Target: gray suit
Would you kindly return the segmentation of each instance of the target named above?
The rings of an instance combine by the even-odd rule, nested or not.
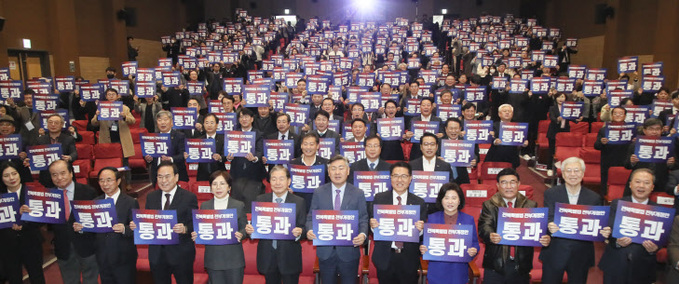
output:
[[[352,246],[317,246],[317,254],[319,261],[321,280],[322,283],[335,283],[337,273],[339,273],[343,283],[355,283],[361,252],[361,248]],[[368,216],[366,202],[363,191],[348,183],[345,183],[345,188],[341,204],[341,210],[358,210],[359,216],[359,227],[358,234],[364,233],[367,239],[368,231]],[[312,215],[314,210],[333,210],[332,187],[332,183],[327,183],[317,188],[313,195],[310,210],[307,216],[307,228],[313,228]]]
[[[242,243],[227,245],[205,245],[204,263],[210,279],[210,283],[242,283],[244,275],[245,261]],[[229,196],[227,205],[227,209],[237,209],[238,231],[242,233],[244,237],[246,236],[245,227],[247,224],[247,217],[244,211],[244,203]],[[214,198],[202,203],[200,209],[205,209],[209,210],[214,209]]]

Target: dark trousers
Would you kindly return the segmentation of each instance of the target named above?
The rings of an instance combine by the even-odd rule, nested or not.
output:
[[[161,248],[161,254],[158,262],[150,262],[150,267],[155,284],[168,284],[172,283],[171,277],[174,275],[177,284],[192,284],[194,279],[193,274],[193,258],[185,260],[173,260],[179,263],[173,264],[169,264],[168,261],[167,256],[164,251],[167,247]]]
[[[590,267],[587,265],[587,261],[581,260],[576,256],[567,263],[566,267],[560,268],[554,268],[547,264],[543,264],[543,268],[542,283],[547,284],[555,283],[556,284],[562,283],[565,271],[568,276],[568,283],[587,283],[588,273]],[[582,254],[583,256],[586,254]]]
[[[34,246],[23,246],[19,254],[11,254],[7,253],[8,249],[4,247],[5,253],[1,254],[2,259],[1,262],[5,278],[11,284],[20,284],[24,283],[22,269],[22,264],[27,270],[29,277],[30,284],[45,284],[45,279],[42,268],[43,262],[43,251],[41,245],[36,245]],[[5,283],[3,280],[0,283]]]
[[[319,267],[320,271],[321,283],[326,284],[330,284],[337,283],[337,276],[339,275],[342,284],[355,284],[357,281],[359,261],[361,258],[347,262],[341,260],[334,250],[332,254],[328,259],[319,261]]]
[[[235,268],[237,269],[219,270],[207,269],[209,279],[209,283],[220,283],[235,284],[239,284],[243,283],[244,275],[244,268]]]
[[[495,271],[492,269],[484,269],[484,284],[526,284],[530,283],[530,275],[521,273],[518,272],[516,262],[512,260],[508,260],[505,264],[504,275]]]
[[[287,274],[282,274],[278,266],[278,251],[268,256],[271,260],[271,265],[268,272],[263,273],[265,277],[266,284],[297,284],[299,281],[299,273]]]
[[[115,265],[104,262],[98,262],[100,274],[101,284],[117,284],[136,283],[136,263],[132,263],[118,264]]]
[[[413,262],[407,259],[406,255],[402,253],[396,253],[392,251],[390,260],[389,265],[387,270],[381,270],[377,269],[377,277],[379,283],[400,283],[405,284],[416,283],[419,277],[418,272],[418,267],[412,267],[409,262]]]

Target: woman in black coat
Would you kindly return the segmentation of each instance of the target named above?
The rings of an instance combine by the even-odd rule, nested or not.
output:
[[[0,250],[0,258],[4,272],[10,284],[23,284],[23,280],[22,265],[26,268],[31,284],[39,283],[44,284],[45,280],[42,267],[43,263],[42,237],[39,223],[25,222],[20,222],[9,228],[0,229],[0,241],[3,245],[3,249]],[[22,182],[20,175],[16,166],[11,163],[3,162],[0,166],[0,173],[2,176],[2,183],[0,183],[0,194],[6,194],[11,193],[18,194],[19,198],[20,209],[15,216],[18,220],[23,212],[28,212],[28,206],[24,205],[26,201],[26,193],[29,189]]]
[[[555,142],[557,133],[562,132],[570,132],[570,126],[568,121],[562,117],[563,104],[567,99],[566,93],[557,93],[554,98],[555,104],[549,108],[549,114],[550,124],[548,129],[547,136],[549,144],[549,154],[548,161],[547,165],[549,169],[553,169],[553,161],[555,153]],[[579,117],[576,121],[576,123],[582,121],[582,112]]]
[[[616,124],[621,125],[625,123],[626,111],[624,107],[619,106],[612,109],[611,114],[611,122],[609,122],[599,130],[596,141],[594,145],[594,148],[601,151],[601,191],[602,195],[607,195],[607,181],[608,169],[611,167],[621,167],[625,165],[626,156],[621,153],[626,153],[630,143],[616,144],[609,144],[609,141],[606,136],[606,130],[609,125],[614,125]]]

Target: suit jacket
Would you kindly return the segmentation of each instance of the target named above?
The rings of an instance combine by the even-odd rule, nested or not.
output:
[[[9,258],[16,259],[16,261],[20,261],[21,255],[27,251],[31,251],[30,248],[35,246],[42,247],[43,238],[39,228],[44,224],[31,222],[23,222],[21,225],[23,229],[16,231],[11,228],[0,229],[0,241],[3,245],[3,249],[0,255],[5,255]],[[19,200],[20,205],[26,204],[26,195],[29,188],[23,184],[22,185]],[[7,189],[0,190],[0,194],[8,193]]]
[[[335,139],[335,153],[339,155],[340,149],[340,139],[341,137],[339,133],[329,129],[327,129],[325,133],[321,136],[317,131],[315,132],[319,137],[321,139]],[[341,122],[340,125],[342,125]]]
[[[466,263],[443,262],[437,261],[429,261],[428,273],[427,277],[430,283],[467,283],[468,279],[468,264]],[[458,211],[457,225],[472,225],[473,227],[471,247],[475,248],[479,251],[478,235],[473,217],[465,213]],[[444,211],[439,211],[429,215],[427,222],[435,224],[445,224]],[[474,257],[482,257],[478,255]]]
[[[20,129],[20,133],[24,141],[29,141],[37,136],[37,129],[40,128],[40,116],[38,112],[33,112],[31,107],[23,106],[16,109],[19,120],[18,122]],[[33,129],[29,130],[26,126],[27,122],[31,122]]]
[[[674,170],[669,172],[668,176],[668,180],[666,184],[665,190],[670,196],[674,196],[675,201],[674,204],[674,208],[678,211],[674,211],[676,215],[679,215],[679,196],[674,195],[674,190],[677,185],[679,185],[679,170]]]
[[[204,260],[206,268],[216,270],[223,270],[241,268],[245,266],[244,252],[241,241],[237,244],[225,245],[205,245],[205,251]],[[243,240],[247,235],[245,231],[245,227],[247,224],[247,216],[244,212],[244,203],[229,196],[227,204],[227,209],[236,209],[238,222],[238,231],[243,234]],[[209,210],[214,209],[214,199],[211,199],[201,204],[201,209]]]
[[[253,127],[251,131],[256,133],[256,137],[254,149],[254,154],[258,159],[258,161],[254,162],[249,161],[243,157],[235,157],[231,162],[231,175],[234,179],[238,179],[243,178],[255,181],[260,181],[264,178],[265,174],[265,169],[263,163],[262,164],[263,148],[262,133],[258,130]]]
[[[223,161],[218,161],[212,160],[212,162],[206,163],[198,163],[197,174],[196,181],[208,181],[210,176],[214,171],[221,170],[226,170],[225,166]],[[217,133],[215,136],[215,146],[216,152],[220,154],[223,158],[224,140],[224,135]],[[198,137],[200,139],[207,139],[207,134],[204,134]]]
[[[122,223],[125,227],[125,232],[122,234],[113,232],[96,234],[96,255],[98,263],[106,263],[112,266],[135,263],[137,259],[137,251],[134,242],[133,231],[128,227],[132,219],[132,209],[139,209],[139,205],[136,199],[125,194],[121,191],[115,204],[118,223]],[[95,199],[105,199],[107,195],[100,195]]]
[[[564,126],[562,129],[558,119],[561,115],[558,105],[552,105],[549,110],[549,116],[550,122],[547,134],[547,137],[551,139],[555,139],[557,133],[562,132],[570,132],[570,125],[569,121],[566,121]]]
[[[449,172],[449,181],[459,183],[457,184],[469,183],[469,176],[466,167],[456,167],[455,169],[457,173],[457,178],[453,178],[453,171],[450,165],[444,161],[443,161],[437,157],[435,160],[435,171],[440,172],[445,172],[445,171]],[[411,160],[409,163],[411,166],[413,171],[423,171],[423,161],[424,157],[421,157],[415,160]]]
[[[645,248],[640,244],[633,243],[625,247],[618,247],[616,243],[617,239],[611,235],[608,243],[598,265],[599,268],[604,271],[604,274],[611,273],[627,273],[629,283],[651,283],[655,281],[656,275],[656,252],[652,253],[647,252]],[[611,212],[609,216],[609,224],[613,224],[615,219],[615,215],[619,200],[631,202],[632,196],[624,196],[623,198],[615,200],[610,204]],[[657,203],[649,200],[648,205],[657,205]]]
[[[81,257],[88,257],[95,253],[95,233],[76,233],[73,229],[73,223],[76,221],[72,210],[70,216],[65,224],[53,224],[54,237],[53,244],[54,242],[55,254],[58,259],[64,260],[69,259],[71,244],[73,245],[77,254]],[[73,200],[93,200],[96,196],[95,190],[88,185],[78,183],[74,183],[74,196]]]
[[[302,272],[302,257],[300,241],[290,240],[277,240],[277,249],[273,250],[272,240],[264,239],[260,239],[258,243],[257,254],[257,268],[260,273],[265,274],[277,271],[272,269],[273,259],[272,255],[277,254],[276,258],[278,270],[281,274],[297,274]],[[284,203],[292,203],[296,205],[296,227],[302,228],[302,233],[300,240],[306,235],[306,206],[303,198],[288,192]],[[273,202],[273,193],[265,193],[256,198],[256,202]]]
[[[175,265],[189,261],[192,263],[195,258],[195,247],[191,237],[191,232],[193,232],[193,219],[192,210],[198,208],[197,202],[197,198],[195,194],[177,186],[177,188],[168,210],[176,210],[178,223],[182,223],[186,228],[186,234],[179,234],[179,244],[175,245],[149,245],[149,261],[152,263],[157,263],[161,261],[161,256],[169,265]],[[161,190],[154,190],[147,195],[145,209],[162,210],[162,195],[165,193]]]
[[[670,236],[669,244],[667,246],[667,260],[668,266],[667,279],[666,283],[679,283],[679,271],[675,268],[679,260],[679,216],[675,216]]]
[[[285,140],[292,140],[294,143],[294,157],[299,157],[301,154],[301,145],[300,136],[292,131],[292,127],[288,132],[288,135]],[[277,140],[279,139],[279,132],[277,131],[275,132],[264,135],[264,139],[268,139]]]
[[[374,253],[372,255],[372,260],[376,268],[380,270],[389,270],[390,259],[392,255],[391,250],[392,242],[386,241],[375,241]],[[407,266],[416,271],[419,267],[419,258],[420,254],[419,247],[420,243],[405,242],[404,244],[402,253],[406,255]],[[379,193],[374,196],[374,200],[369,207],[369,214],[372,219],[374,214],[373,206],[378,204],[387,205],[393,205],[394,193],[392,189],[388,191]],[[408,191],[406,205],[418,205],[420,208],[420,216],[419,220],[423,221],[427,221],[427,205],[423,199],[409,192]]]
[[[132,114],[127,106],[123,105],[123,113],[128,113],[123,120],[118,120],[118,130],[123,152],[123,156],[127,158],[135,155],[135,151],[133,142],[130,131],[129,125],[133,124],[137,121]],[[100,125],[99,139],[99,143],[111,143],[111,126],[113,125],[113,121],[99,121],[97,116],[95,115],[91,120],[92,125],[95,126]]]
[[[185,164],[184,154],[185,148],[185,135],[181,132],[173,129],[170,133],[171,139],[171,148],[169,152],[168,152],[172,158],[174,163],[177,167],[179,171],[179,181],[188,181],[188,175],[187,170]],[[149,170],[151,179],[154,185],[156,182],[158,163],[159,165],[158,158],[153,158],[153,159],[149,166]]]
[[[348,183],[349,183],[353,184],[353,180],[354,172],[359,171],[371,171],[370,167],[368,163],[367,158],[364,158],[353,163],[350,168],[350,173],[348,179]],[[376,166],[374,171],[389,171],[391,166],[391,164],[382,159],[378,159],[378,162]]]
[[[345,189],[341,204],[341,210],[358,210],[359,216],[359,228],[357,234],[364,233],[367,238],[369,222],[365,197],[363,191],[348,183],[345,183]],[[309,213],[308,212],[306,223],[307,228],[313,228],[312,215],[314,210],[333,210],[332,187],[332,183],[326,183],[315,190],[313,195]],[[328,260],[335,249],[338,257],[345,262],[358,260],[361,253],[361,248],[352,246],[339,246],[335,247],[329,246],[319,246],[317,249],[317,255],[320,260]]]
[[[420,148],[420,143],[414,143],[413,142],[412,147],[410,154],[410,161],[417,159],[422,157],[422,152]],[[407,116],[406,119],[406,130],[410,130],[411,128],[412,123],[417,121],[421,121],[421,116],[415,116],[410,119],[409,121]],[[443,121],[438,117],[434,115],[436,114],[432,114],[430,118],[431,123],[432,122],[437,122],[440,124],[439,129],[439,133],[442,132],[443,128]]]
[[[139,127],[141,128],[145,128],[147,127],[145,119],[146,117],[146,109],[147,105],[145,101],[143,102],[142,103],[140,99],[140,102],[135,103],[135,111],[140,114],[140,122]],[[154,102],[152,105],[153,125],[152,126],[154,131],[152,132],[155,132],[156,126],[155,115],[162,110],[162,104],[159,102]]]
[[[572,257],[579,261],[583,259],[582,257],[576,257],[576,255],[586,255],[587,267],[593,266],[595,262],[594,247],[593,242],[560,238],[552,238],[549,246],[542,249],[540,255],[540,259],[545,263],[550,263],[550,266],[556,269],[565,269]],[[555,203],[559,202],[568,204],[569,202],[567,190],[565,185],[559,185],[546,190],[544,196],[544,206],[549,208],[549,222],[554,222]],[[587,205],[598,206],[602,205],[602,199],[600,195],[582,186],[576,205]]]

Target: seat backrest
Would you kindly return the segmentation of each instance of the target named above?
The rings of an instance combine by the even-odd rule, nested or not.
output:
[[[79,133],[82,131],[86,131],[88,122],[87,120],[73,120],[75,121],[71,122],[71,125],[74,126]]]
[[[607,183],[610,185],[626,185],[630,175],[632,171],[623,167],[610,167],[608,172],[608,176]]]
[[[149,132],[148,131],[146,128],[131,128],[130,131],[131,136],[134,144],[140,144],[140,134],[144,134]]]
[[[302,264],[303,270],[302,268],[301,276],[314,276],[314,266],[316,262],[316,248],[311,241],[307,240],[301,241],[302,253]]]
[[[503,169],[512,167],[512,164],[508,162],[485,162],[481,165],[480,178],[482,180],[495,180],[498,173]]]
[[[576,123],[572,121],[569,121],[570,128],[570,132],[575,133],[583,133],[581,134],[589,133],[589,124],[585,122]]]
[[[582,139],[583,133],[569,132],[560,132],[556,134],[555,142],[555,146],[560,147],[558,146],[565,147],[582,147]]]
[[[91,171],[91,172],[96,173],[98,173],[102,168],[109,167],[113,167],[118,168],[123,166],[122,158],[98,158],[96,159],[95,160],[94,165]]]
[[[549,128],[549,124],[552,122],[549,120],[540,120],[539,122],[538,129],[538,133],[547,133]]]
[[[579,157],[584,160],[585,164],[600,164],[601,160],[601,153],[600,151],[593,148],[581,148],[579,151]]]
[[[248,239],[242,242],[243,249],[245,257],[245,269],[244,273],[247,275],[258,275],[259,273],[257,270],[257,251],[258,239],[252,239],[248,238]]]
[[[87,178],[89,174],[91,166],[91,160],[83,160],[79,159],[74,161],[73,160],[72,166],[73,164],[73,171],[76,178]]]
[[[89,144],[76,144],[76,148],[78,155],[77,159],[80,160],[91,160],[93,156],[93,146]]]
[[[483,184],[461,184],[460,187],[465,195],[465,206],[476,206],[480,207],[484,201],[489,199],[497,190],[496,185],[488,183]]]
[[[584,135],[583,140],[583,147],[588,147],[593,148],[597,138],[598,133],[588,133]]]
[[[84,131],[79,131],[79,133],[77,134],[81,135],[82,139],[80,142],[77,143],[81,144],[86,144],[93,145],[96,143],[95,136],[94,132],[88,131],[82,130]]]
[[[205,250],[205,246],[203,245],[196,245],[195,260],[193,266],[193,272],[196,273],[204,273],[205,271],[204,260]]]
[[[190,187],[190,191],[196,194],[198,200],[208,200],[212,198],[213,198],[213,194],[211,193],[211,189],[210,185],[208,181],[199,181],[191,183]]]
[[[95,159],[123,158],[122,145],[119,143],[99,143],[94,146],[94,153]]]
[[[533,186],[526,184],[521,184],[518,189],[520,193],[527,197],[528,199],[532,199],[533,198],[534,190]]]
[[[592,122],[590,126],[590,133],[598,133],[599,130],[603,127],[605,123],[603,122]]]

